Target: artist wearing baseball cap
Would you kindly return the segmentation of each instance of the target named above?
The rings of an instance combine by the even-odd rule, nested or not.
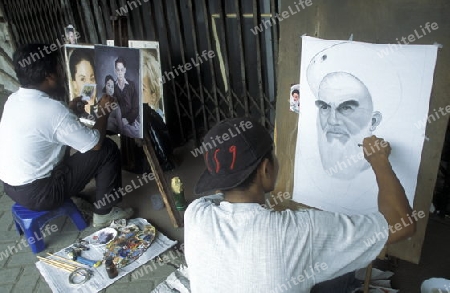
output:
[[[240,189],[244,189],[250,185],[256,174],[256,170],[261,161],[265,159],[272,163],[272,172],[276,171],[272,153],[273,147],[273,140],[265,128],[255,120],[246,118],[236,118],[223,121],[210,130],[205,136],[205,138],[222,138],[221,142],[215,142],[216,148],[205,152],[204,156],[205,164],[207,168],[201,176],[195,188],[195,193],[200,194],[206,192],[218,190],[225,191],[230,190],[244,184]]]
[[[264,206],[265,194],[274,190],[278,172],[278,162],[273,150],[273,141],[266,129],[255,120],[247,118],[236,118],[222,121],[207,133],[203,141],[204,159],[206,167],[195,188],[195,193],[206,193],[210,194],[192,202],[185,213],[185,255],[189,271],[191,293],[218,293],[243,292],[247,293],[276,292],[296,293],[301,292],[349,292],[356,288],[352,282],[355,275],[348,273],[367,266],[380,252],[386,243],[392,243],[410,236],[414,230],[414,224],[392,234],[387,226],[407,214],[410,210],[402,187],[391,168],[388,159],[390,148],[389,144],[374,136],[364,139],[364,148],[375,144],[382,146],[367,158],[378,180],[380,189],[380,213],[352,216],[310,209],[297,211],[290,210],[275,211]],[[345,274],[350,277],[341,278],[312,287],[317,283],[332,279]],[[381,234],[386,237],[371,237],[369,245],[365,244],[368,237]]]

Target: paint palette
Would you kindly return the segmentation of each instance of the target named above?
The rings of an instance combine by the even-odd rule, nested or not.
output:
[[[115,239],[118,233],[116,229],[108,227],[103,229],[102,229],[93,234],[86,239],[89,243],[90,244],[97,246],[107,245],[108,244]]]
[[[127,226],[117,227],[118,235],[106,245],[106,250],[103,258],[112,257],[113,261],[117,268],[122,268],[133,262],[143,254],[151,244],[155,238],[156,234],[156,228],[149,224],[145,225],[141,228],[133,224]]]

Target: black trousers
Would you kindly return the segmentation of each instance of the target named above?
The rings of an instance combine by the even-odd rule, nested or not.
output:
[[[121,201],[120,193],[116,193],[116,197],[108,196],[120,187],[122,182],[121,171],[120,152],[115,142],[108,138],[105,138],[102,144],[102,148],[96,151],[92,150],[82,153],[77,152],[71,156],[67,156],[61,163],[56,166],[52,172],[50,177],[39,179],[27,184],[19,186],[11,186],[5,183],[4,188],[7,195],[14,201],[28,209],[38,211],[55,209],[62,205],[66,200],[73,196],[78,196],[92,178],[95,178],[96,184],[96,193],[94,198],[84,198],[93,203],[103,202],[104,204],[98,205],[94,205],[94,212],[98,214],[107,214],[115,204]],[[104,198],[108,198],[107,202]]]
[[[315,285],[309,293],[348,293],[352,292],[356,289],[361,287],[361,282],[355,278],[355,272],[351,272],[331,280],[325,281],[321,283]]]

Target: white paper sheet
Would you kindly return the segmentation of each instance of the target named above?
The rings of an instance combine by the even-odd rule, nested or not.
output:
[[[392,150],[390,158],[393,168],[404,187],[411,206],[414,198],[425,131],[424,123],[427,118],[434,70],[437,54],[437,47],[433,45],[410,45],[398,46],[347,41],[332,41],[303,36],[300,81],[300,96],[302,109],[299,120],[295,162],[294,191],[293,200],[325,210],[350,214],[364,214],[377,211],[377,197],[378,189],[373,172],[363,157],[363,148],[358,146],[365,136],[375,135],[383,138],[391,144]],[[438,112],[435,116],[436,120],[442,115]]]
[[[78,285],[71,285],[68,280],[70,273],[51,266],[41,261],[37,262],[36,266],[50,287],[53,292],[73,292],[88,293],[97,292],[105,288],[126,275],[132,272],[149,261],[177,244],[177,241],[173,241],[158,231],[155,240],[145,252],[134,262],[119,270],[119,274],[115,279],[110,279],[107,274],[104,263],[97,268],[92,268],[94,274],[92,278],[84,284]],[[83,251],[83,257],[93,260],[99,260],[103,259],[103,252],[101,247],[97,247],[90,245],[90,250],[86,251]],[[149,223],[144,219],[139,218],[135,219],[131,219],[128,223],[133,223],[141,227],[142,226]],[[56,255],[65,256],[63,249],[56,253]]]

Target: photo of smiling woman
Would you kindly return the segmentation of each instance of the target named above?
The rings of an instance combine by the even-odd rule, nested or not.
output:
[[[74,99],[76,97],[81,96],[84,84],[96,84],[94,61],[94,46],[69,45],[65,45],[65,49],[66,69],[69,82],[70,100]],[[87,101],[89,103],[85,106],[86,116],[93,113],[93,107],[95,104],[96,93],[94,92],[91,99]]]

